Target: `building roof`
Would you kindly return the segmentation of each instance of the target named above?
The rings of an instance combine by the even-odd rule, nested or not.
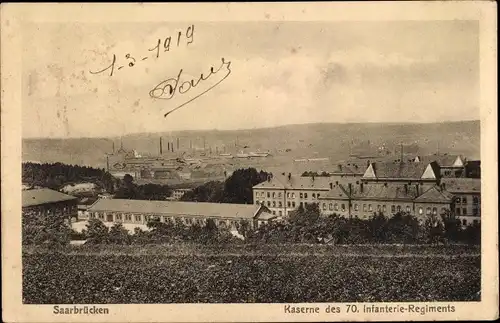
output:
[[[452,193],[481,193],[481,179],[477,178],[442,178],[441,183],[446,190]]]
[[[22,207],[27,207],[46,204],[60,202],[65,201],[76,200],[77,198],[73,196],[69,195],[53,190],[46,188],[37,189],[25,190],[22,191]]]
[[[348,190],[348,188],[345,188],[341,185],[334,185],[332,189],[326,193],[326,195],[320,197],[320,199],[348,199],[350,198]]]
[[[253,188],[256,189],[262,188],[263,189],[287,189],[291,190],[310,189],[315,189],[330,190],[330,183],[332,180],[328,177],[319,176],[313,177],[305,177],[294,175],[291,176],[290,181],[287,175],[275,175],[269,180],[261,183],[254,186]]]
[[[417,197],[418,195],[416,188],[416,186],[412,185],[390,184],[386,185],[380,184],[373,185],[364,185],[362,193],[359,189],[353,193],[353,199],[378,200],[400,200],[411,201]]]
[[[441,189],[437,186],[433,186],[415,199],[415,202],[442,203],[450,203],[453,199],[453,195],[445,190]]]
[[[89,212],[115,212],[130,213],[151,214],[174,215],[182,215],[182,214],[194,216],[216,217],[231,218],[244,218],[251,219],[255,217],[261,209],[265,212],[261,205],[257,205],[218,203],[196,202],[155,201],[145,200],[109,199],[101,199],[89,208]]]
[[[385,162],[376,162],[370,164],[363,176],[364,179],[411,179],[436,178],[439,174],[439,166],[437,163],[433,162],[427,164],[422,162],[416,163]]]
[[[345,162],[335,166],[334,171],[333,169],[330,173],[334,175],[363,175],[367,167],[366,163],[352,162]]]
[[[463,167],[465,163],[465,160],[463,156],[457,155],[450,155],[446,154],[444,155],[438,155],[418,156],[421,164],[422,163],[436,162],[442,167]]]

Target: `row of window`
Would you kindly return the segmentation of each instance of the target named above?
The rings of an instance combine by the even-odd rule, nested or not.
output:
[[[206,218],[199,219],[187,217],[174,217],[164,216],[162,217],[158,216],[144,215],[144,222],[147,222],[151,220],[156,220],[166,222],[173,222],[180,221],[185,224],[190,225],[198,224],[199,225],[206,225]],[[142,222],[142,215],[138,214],[133,216],[130,214],[124,214],[124,218],[122,214],[114,214],[114,220],[109,213],[108,222],[115,221],[120,221],[131,222],[133,217],[135,222]],[[226,220],[212,219],[216,225],[230,225],[234,227],[239,224],[239,220]],[[95,212],[94,214],[90,214],[90,218],[96,218],[105,222],[106,218],[104,213]]]
[[[255,194],[257,198],[266,198],[264,197],[271,198],[282,198],[282,192],[261,192],[257,191]],[[286,197],[289,199],[295,199],[296,197],[295,193],[293,192],[287,192]],[[306,192],[300,192],[299,194],[299,198],[302,199],[307,199],[308,197],[308,193]],[[311,195],[313,199],[315,199],[320,198],[321,194],[319,193],[312,193]]]
[[[465,208],[461,208],[457,207],[455,210],[455,214],[458,215],[462,215],[464,216],[468,215],[467,209]],[[472,215],[474,216],[478,216],[479,214],[479,209],[477,208],[473,208],[472,211]]]
[[[458,204],[467,204],[467,197],[463,196],[464,197],[458,197],[455,199],[455,203]],[[479,197],[475,196],[473,196],[472,199],[473,204],[479,204]]]

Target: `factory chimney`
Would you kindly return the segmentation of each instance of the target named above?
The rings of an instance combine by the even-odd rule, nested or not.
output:
[[[115,144],[113,140],[112,145],[113,155],[115,152]]]
[[[159,152],[159,153],[161,156],[163,152],[162,149],[162,138],[160,137]]]
[[[291,178],[291,173],[288,173],[288,179],[290,182]]]
[[[172,141],[170,145],[171,148],[171,152],[174,152],[174,145]]]
[[[167,142],[167,151],[170,151],[170,142]]]
[[[106,159],[107,170],[109,173],[109,156],[106,156],[106,158],[107,160]]]
[[[177,150],[179,150],[180,144],[179,138],[175,138],[177,139]]]

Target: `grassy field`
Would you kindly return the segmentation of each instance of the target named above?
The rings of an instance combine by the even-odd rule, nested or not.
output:
[[[57,253],[26,249],[23,255],[23,302],[30,304],[53,304],[88,303],[95,304],[118,303],[208,303],[317,302],[345,302],[420,301],[458,301],[479,300],[480,280],[480,257],[477,250],[466,247],[440,247],[354,246],[347,247],[335,246],[315,247],[306,245],[294,246],[237,247],[233,246],[217,247],[189,245],[175,246],[153,246],[120,248],[121,252],[108,248],[73,248]]]

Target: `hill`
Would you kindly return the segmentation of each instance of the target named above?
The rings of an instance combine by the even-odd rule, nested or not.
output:
[[[269,128],[223,131],[213,130],[154,133],[140,133],[127,135],[122,138],[124,148],[128,150],[136,149],[142,155],[158,156],[160,136],[163,140],[163,151],[167,150],[170,142],[176,151],[178,142],[179,150],[201,149],[205,146],[207,151],[217,152],[268,151],[280,160],[291,160],[301,158],[330,158],[332,162],[347,158],[350,153],[365,154],[379,153],[398,154],[402,143],[404,151],[422,155],[434,153],[438,150],[452,154],[462,154],[470,158],[480,158],[480,121],[461,121],[463,122],[390,124],[370,123],[348,124],[324,123],[292,125]],[[120,138],[116,138],[23,139],[22,153],[23,161],[54,162],[102,167],[106,165],[106,153],[110,153],[120,147]]]

